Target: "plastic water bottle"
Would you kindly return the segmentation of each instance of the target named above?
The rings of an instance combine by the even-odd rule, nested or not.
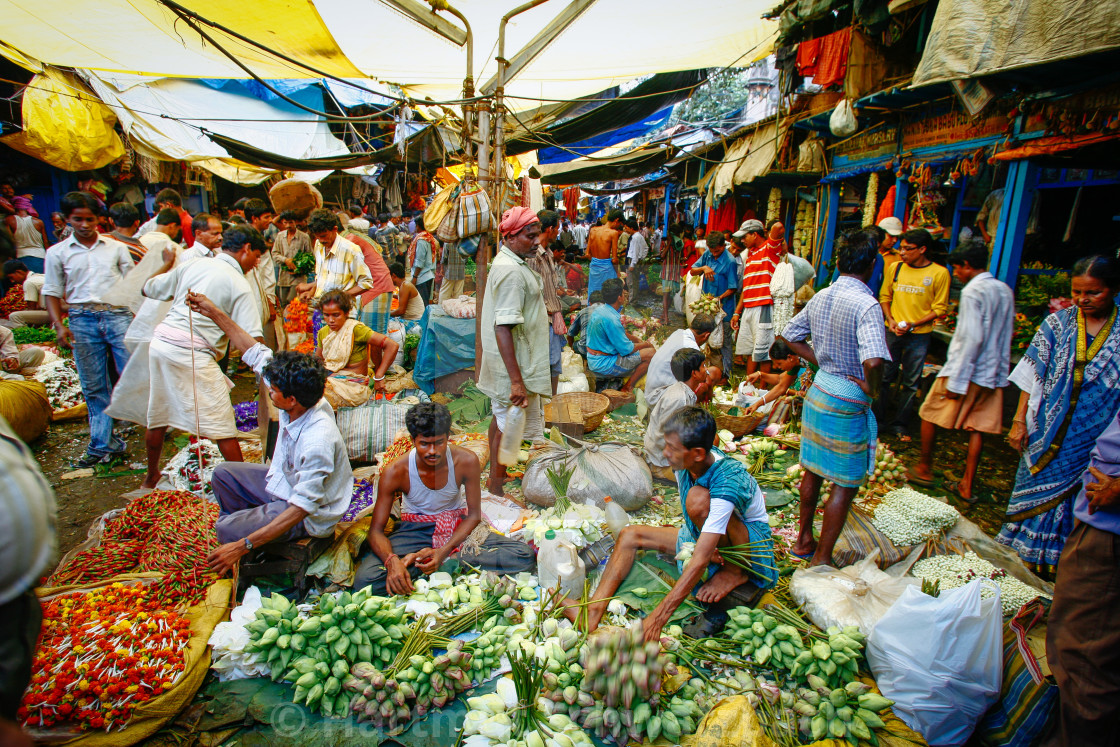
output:
[[[623,528],[629,524],[629,517],[626,511],[617,504],[608,496],[605,499],[606,508],[605,506],[606,521],[608,529],[617,542],[619,535]]]
[[[519,454],[526,424],[527,417],[525,408],[518,406],[511,406],[507,412],[505,426],[502,432],[502,437],[499,447],[498,460],[500,464],[507,467],[515,465],[518,461]]]
[[[548,530],[544,536],[538,548],[537,558],[538,586],[543,590],[557,588],[559,581],[558,567],[564,559],[558,553],[560,542],[554,530]]]

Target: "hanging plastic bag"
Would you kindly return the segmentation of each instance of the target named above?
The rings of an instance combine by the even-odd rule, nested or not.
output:
[[[858,122],[851,100],[845,98],[839,102],[830,117],[829,125],[832,135],[839,137],[847,137],[855,133],[858,129]]]
[[[431,203],[425,210],[423,216],[424,224],[430,230],[439,227],[451,209],[453,204],[451,197],[456,188],[456,185],[449,185],[441,190],[433,199]]]
[[[856,626],[866,635],[870,634],[882,617],[906,589],[921,583],[913,577],[893,577],[878,569],[877,561],[880,552],[876,549],[862,560],[846,568],[840,569],[824,565],[795,570],[790,582],[790,593],[812,622],[822,628]]]
[[[722,323],[726,315],[722,309],[715,317],[715,326],[707,342],[708,348],[712,350],[717,350],[721,349],[724,343],[724,328]]]
[[[640,450],[619,442],[589,443],[568,437],[577,447],[569,448],[551,444],[529,463],[522,481],[523,497],[537,505],[549,507],[555,504],[556,496],[547,478],[547,468],[564,466],[574,471],[566,494],[573,502],[592,503],[605,511],[607,497],[627,511],[636,511],[648,502],[653,493],[652,476]]]
[[[999,698],[1002,679],[1002,614],[999,586],[988,579],[980,578],[956,589],[944,590],[935,599],[915,587],[907,588],[878,623],[868,639],[866,653],[869,665],[884,696],[894,701],[894,711],[906,724],[923,735],[931,747],[965,744],[984,714]]]
[[[459,196],[457,219],[457,233],[459,238],[463,238],[476,235],[489,230],[493,225],[493,216],[488,195],[481,187],[472,183],[464,183]]]

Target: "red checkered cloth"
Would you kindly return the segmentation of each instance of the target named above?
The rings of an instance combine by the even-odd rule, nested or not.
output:
[[[448,510],[435,515],[429,515],[410,513],[402,513],[400,517],[402,522],[415,523],[430,523],[434,521],[436,525],[433,533],[432,544],[433,548],[441,548],[448,542],[457,526],[467,514],[467,508]],[[452,552],[456,552],[460,548],[456,547]]]

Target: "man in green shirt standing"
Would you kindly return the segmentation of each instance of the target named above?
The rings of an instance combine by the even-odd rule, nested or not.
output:
[[[488,274],[481,314],[481,342],[483,354],[477,382],[478,388],[490,397],[494,416],[488,434],[492,458],[488,489],[493,495],[504,495],[505,467],[498,463],[497,456],[508,416],[514,407],[526,408],[525,439],[543,438],[543,424],[540,397],[552,395],[549,357],[548,316],[543,298],[540,278],[525,262],[538,248],[542,227],[537,215],[528,208],[514,207],[504,213],[499,227],[502,243]]]

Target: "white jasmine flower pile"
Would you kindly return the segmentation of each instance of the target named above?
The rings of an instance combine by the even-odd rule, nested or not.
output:
[[[892,491],[885,496],[874,512],[873,525],[897,546],[907,546],[922,543],[953,526],[961,515],[951,506],[910,488],[901,488]]]
[[[604,511],[595,505],[572,502],[566,506],[549,508],[542,511],[535,516],[525,521],[521,534],[522,539],[533,542],[539,548],[549,530],[555,531],[557,539],[567,542],[578,548],[584,547],[602,538],[606,517]]]
[[[966,584],[974,579],[982,577],[991,579],[999,585],[1001,594],[1001,604],[1004,616],[1014,614],[1026,603],[1039,596],[1047,596],[1042,592],[1027,585],[972,552],[968,551],[962,556],[954,554],[934,556],[917,561],[911,571],[912,575],[931,581],[939,581],[941,590],[957,588]],[[993,592],[986,588],[981,594],[986,598]]]
[[[57,359],[52,362],[41,365],[34,374],[34,378],[45,385],[52,410],[56,412],[76,406],[84,401],[80,385],[80,381],[73,361],[66,359]]]

